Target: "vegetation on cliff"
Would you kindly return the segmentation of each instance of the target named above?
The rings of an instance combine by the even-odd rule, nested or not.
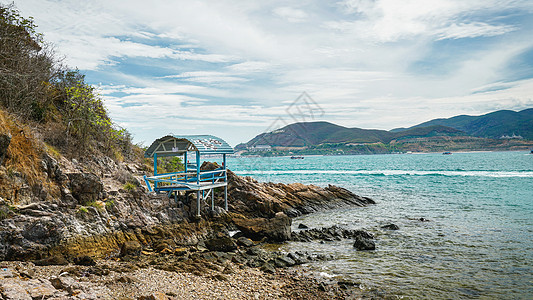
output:
[[[117,160],[133,156],[135,152],[129,133],[112,122],[98,93],[96,88],[85,82],[85,77],[76,69],[72,69],[64,65],[54,52],[51,45],[43,39],[43,35],[37,32],[37,27],[32,18],[24,18],[14,6],[0,4],[0,108],[9,112],[17,124],[25,123],[48,145],[57,149],[63,154],[70,158],[93,154],[105,154]],[[14,139],[22,132],[29,134],[19,127],[17,132],[2,123],[2,133],[10,134]]]

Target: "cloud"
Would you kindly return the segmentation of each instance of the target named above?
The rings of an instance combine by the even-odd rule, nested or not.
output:
[[[446,39],[473,38],[476,37],[489,37],[501,35],[508,33],[512,31],[516,30],[516,27],[511,25],[492,25],[481,22],[475,22],[467,24],[463,23],[457,24],[452,24],[448,27],[442,29],[440,35],[438,32],[437,35],[439,40]]]
[[[277,15],[292,23],[300,23],[306,21],[307,17],[308,17],[307,13],[301,10],[290,7],[279,7],[273,10],[273,12]]]
[[[98,0],[81,2],[73,0],[22,0],[16,3],[24,15],[33,15],[39,28],[66,58],[66,62],[86,72],[88,82],[101,83],[101,90],[113,118],[133,132],[137,139],[150,141],[167,132],[180,130],[184,133],[218,133],[233,143],[247,140],[268,127],[269,123],[286,114],[285,108],[305,90],[325,111],[324,119],[341,125],[385,129],[410,125],[435,117],[444,117],[466,113],[485,113],[496,107],[520,108],[531,104],[530,65],[521,63],[520,82],[509,68],[511,61],[523,62],[527,58],[516,59],[533,46],[530,36],[533,28],[533,2],[516,0],[402,0],[348,0],[333,3],[315,0],[280,2],[219,0],[214,2],[157,0],[149,2],[138,0],[123,2]]]

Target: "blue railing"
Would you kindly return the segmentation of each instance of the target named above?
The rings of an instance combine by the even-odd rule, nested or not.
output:
[[[145,176],[143,177],[150,192],[154,190],[156,191],[185,190],[196,190],[203,186],[210,183],[213,184],[221,182],[226,182],[226,170],[222,167],[217,169],[208,171],[200,171],[199,175],[196,171],[189,171],[187,172],[183,171],[161,174],[149,177]],[[154,188],[151,187],[153,183]]]

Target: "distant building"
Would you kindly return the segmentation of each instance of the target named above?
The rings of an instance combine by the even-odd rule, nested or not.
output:
[[[252,152],[257,152],[268,151],[272,150],[272,147],[269,145],[255,145],[257,146],[247,147],[248,152],[249,151]]]
[[[523,139],[523,137],[519,135],[515,135],[514,132],[512,136],[504,135],[501,136],[500,139]]]

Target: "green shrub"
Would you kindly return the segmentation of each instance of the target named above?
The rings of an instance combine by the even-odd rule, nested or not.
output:
[[[136,185],[135,184],[131,182],[126,182],[128,183],[124,184],[123,189],[129,192],[131,192],[135,191],[136,187]]]

